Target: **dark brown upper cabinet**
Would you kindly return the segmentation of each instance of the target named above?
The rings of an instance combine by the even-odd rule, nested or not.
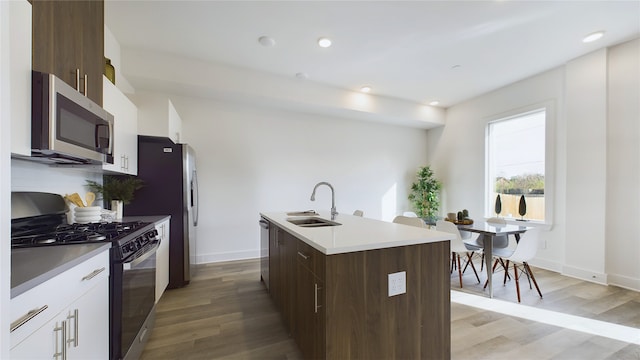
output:
[[[104,65],[104,1],[53,1],[33,0],[32,5],[33,27],[33,57],[32,65],[34,70],[54,74],[70,85],[86,95],[102,107],[102,80]]]

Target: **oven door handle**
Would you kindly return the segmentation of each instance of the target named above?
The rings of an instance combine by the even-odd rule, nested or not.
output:
[[[143,262],[153,255],[159,247],[160,241],[161,240],[159,240],[155,242],[155,246],[141,256],[132,260],[127,262],[123,262],[123,269],[126,270],[130,270],[131,268],[136,266]]]

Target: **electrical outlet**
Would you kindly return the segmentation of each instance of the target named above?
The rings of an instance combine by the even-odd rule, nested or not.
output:
[[[393,273],[388,274],[388,289],[389,297],[406,293],[406,271],[401,272]]]

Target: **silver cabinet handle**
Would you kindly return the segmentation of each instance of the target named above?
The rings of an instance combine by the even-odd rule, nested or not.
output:
[[[73,328],[74,326],[73,333],[73,337],[71,337],[71,325],[69,325],[69,335],[65,342],[67,344],[68,344],[72,343],[74,347],[78,347],[78,309],[75,309],[72,316],[70,313],[67,317],[69,321],[73,318]],[[69,324],[71,324],[70,321]]]
[[[297,252],[299,256],[300,256],[306,260],[309,259],[309,256],[306,255],[300,252]]]
[[[66,360],[66,321],[62,321],[60,325],[55,327],[54,330],[56,340],[55,341],[55,352],[53,355],[54,359],[58,359],[60,356],[62,360]],[[61,345],[62,350],[58,350],[59,345]],[[61,337],[59,340],[58,334],[61,333]]]
[[[102,269],[97,269],[82,278],[82,281],[89,280],[90,280],[102,272],[105,271],[105,267],[100,268]]]
[[[88,76],[87,74],[84,74],[84,94],[85,98],[87,96],[87,92]]]
[[[48,305],[45,305],[40,308],[34,309],[27,312],[27,313],[10,324],[10,332],[14,331],[41,313],[48,308]]]
[[[318,313],[318,309],[322,306],[318,304],[318,291],[322,289],[323,288],[319,287],[317,283],[314,283],[314,293],[315,291],[314,298],[314,312],[317,313]]]
[[[80,70],[78,67],[76,70],[76,89],[79,93],[80,91]]]

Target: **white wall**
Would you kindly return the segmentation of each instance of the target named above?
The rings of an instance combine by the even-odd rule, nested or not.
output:
[[[607,143],[607,49],[601,49],[571,61],[565,65],[565,90],[566,104],[564,111],[568,131],[566,137],[559,140],[567,143],[566,164],[566,214],[567,224],[565,242],[566,251],[563,272],[581,278],[590,278],[606,284],[605,265],[605,207],[607,184],[607,157],[606,153]],[[578,251],[569,251],[572,249],[581,249]]]
[[[442,212],[464,208],[469,209],[472,217],[481,219],[484,214],[484,174],[485,129],[487,121],[542,103],[553,103],[550,146],[553,156],[553,179],[548,179],[554,186],[552,230],[542,232],[543,246],[533,264],[595,282],[606,282],[640,290],[640,277],[638,237],[628,224],[623,226],[621,214],[630,219],[638,219],[640,215],[640,196],[639,192],[640,152],[638,69],[640,62],[639,39],[607,50],[600,50],[570,62],[566,65],[529,78],[449,108],[444,128],[428,130],[429,161],[444,183]]]
[[[9,325],[11,321],[9,313],[11,256],[10,247],[10,199],[8,195],[10,191],[10,176],[11,172],[10,163],[11,139],[10,130],[11,130],[9,93],[10,89],[9,54],[9,2],[0,1],[0,237],[2,249],[0,253],[0,327],[0,358],[9,358]]]
[[[336,193],[336,205],[338,212],[351,214],[355,209],[362,209],[366,217],[390,220],[397,214],[408,209],[407,191],[418,167],[426,164],[426,130],[314,115],[246,106],[231,105],[208,99],[170,96],[182,119],[184,138],[196,151],[200,190],[200,222],[198,230],[197,259],[198,263],[259,257],[259,212],[315,209],[328,212],[331,205],[331,196],[328,187],[319,187],[315,203],[309,200],[314,185],[321,181],[328,181],[334,186]]]
[[[640,212],[640,119],[640,39],[610,49],[608,56],[609,69],[607,142],[606,244],[606,269],[611,283],[621,284],[629,288],[640,289],[640,235],[636,227]]]
[[[11,192],[24,191],[47,192],[63,195],[70,194],[77,192],[83,199],[88,189],[86,186],[86,180],[102,182],[102,171],[101,166],[96,168],[88,165],[70,167],[64,166],[51,166],[42,163],[16,159],[11,159]]]

